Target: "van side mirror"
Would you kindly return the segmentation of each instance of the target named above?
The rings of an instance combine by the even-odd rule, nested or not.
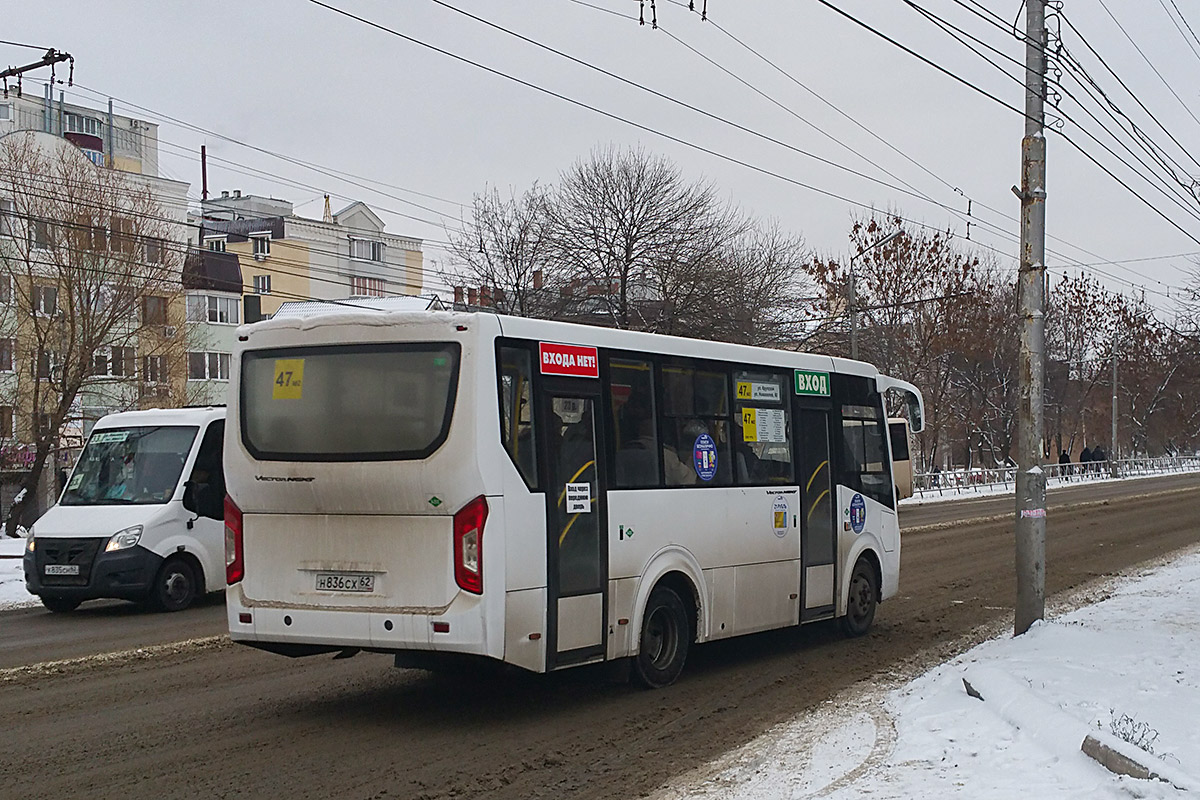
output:
[[[201,482],[190,480],[186,483],[182,501],[184,508],[200,517],[222,521],[224,516],[224,488],[215,486],[212,482]]]

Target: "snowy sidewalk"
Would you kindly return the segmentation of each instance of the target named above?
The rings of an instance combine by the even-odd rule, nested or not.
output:
[[[1200,672],[1197,668],[1200,635],[1200,548],[1193,548],[1173,561],[1111,582],[1107,599],[1048,620],[1017,639],[1006,633],[900,687],[861,687],[783,725],[654,795],[655,800],[714,798],[748,800],[948,797],[989,798],[1173,798],[1200,795]],[[1191,793],[1162,782],[1114,775],[1081,752],[1082,735],[1088,731],[1111,735],[1114,728],[1147,741],[1167,771],[1198,789]],[[1017,699],[1004,709],[999,695],[986,702],[967,696],[962,678],[976,675],[993,690],[1004,685]]]

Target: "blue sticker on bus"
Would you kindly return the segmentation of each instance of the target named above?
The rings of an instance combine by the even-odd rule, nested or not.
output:
[[[855,534],[861,534],[865,526],[866,516],[866,511],[865,502],[861,494],[856,493],[853,497],[850,504],[850,524]]]
[[[715,476],[717,468],[717,452],[714,440],[706,432],[696,438],[693,448],[694,468],[699,478],[704,481],[711,481]]]

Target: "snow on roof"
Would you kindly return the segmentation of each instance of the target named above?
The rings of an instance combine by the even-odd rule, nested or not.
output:
[[[359,298],[331,301],[295,301],[283,303],[272,318],[282,318],[303,317],[339,313],[352,313],[357,310],[380,311],[424,311],[445,309],[442,301],[435,295],[428,296],[406,296]]]

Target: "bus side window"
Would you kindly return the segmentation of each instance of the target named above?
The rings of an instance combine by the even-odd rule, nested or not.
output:
[[[886,444],[887,428],[881,407],[874,405],[845,404],[841,406],[843,449],[843,484],[890,507],[894,505],[889,462]]]
[[[609,389],[612,412],[612,436],[614,443],[614,475],[616,488],[646,488],[659,486],[659,446],[655,409],[653,365],[647,361],[635,361],[612,358],[609,363]]]
[[[500,353],[499,391],[501,404],[501,430],[502,442],[512,461],[524,479],[527,486],[534,490],[537,486],[537,473],[531,379],[532,375],[530,351],[522,348],[501,346]]]
[[[733,377],[736,406],[734,417],[734,457],[737,483],[751,485],[789,483],[793,481],[791,430],[785,390],[789,385],[784,377],[771,373],[735,371]]]
[[[668,486],[726,486],[732,484],[728,378],[726,372],[680,360],[673,360],[663,365],[663,428],[660,432],[665,481]]]

